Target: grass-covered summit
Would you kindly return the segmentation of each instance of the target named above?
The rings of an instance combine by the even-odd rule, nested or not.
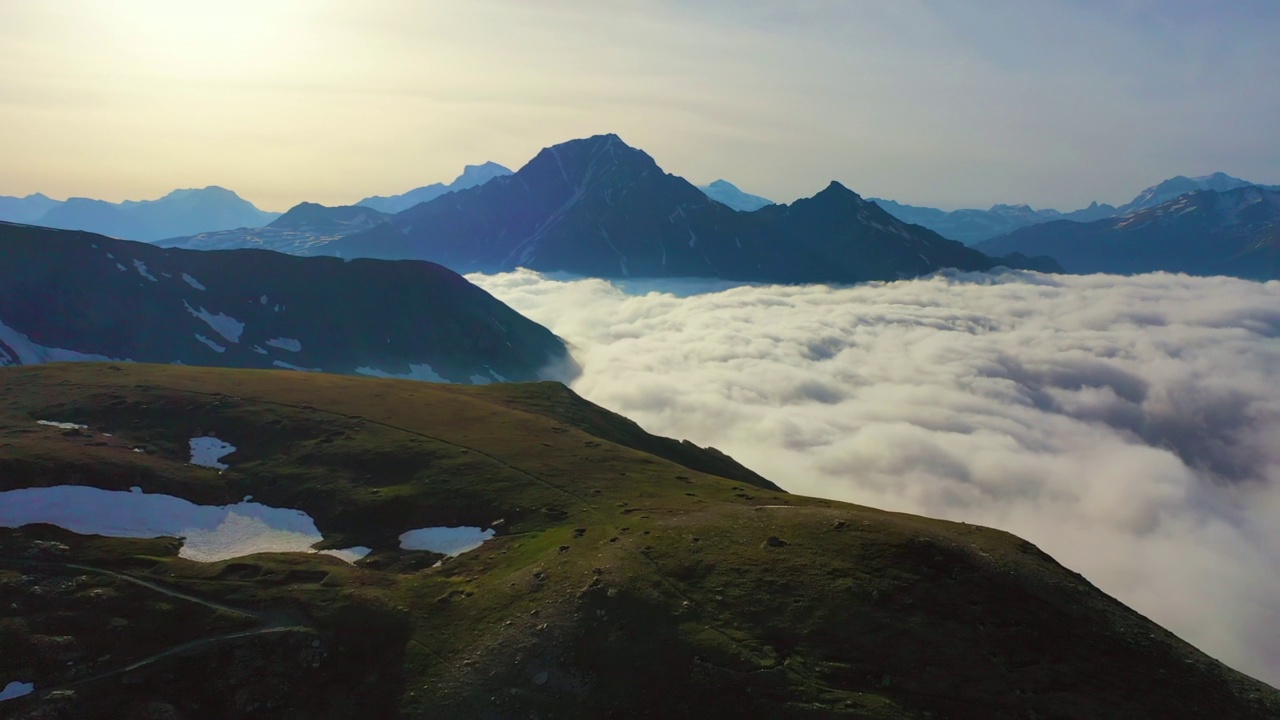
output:
[[[1177,718],[1272,718],[1280,716],[1280,693],[1213,660],[1103,593],[1020,538],[995,530],[790,495],[718,452],[653,436],[554,383],[468,387],[316,374],[121,364],[55,364],[0,370],[0,490],[72,484],[169,494],[202,504],[230,504],[250,495],[260,504],[306,511],[331,547],[373,548],[356,566],[322,554],[264,554],[205,564],[178,558],[178,539],[116,539],[77,535],[45,525],[0,531],[0,682],[32,682],[35,692],[0,704],[5,717],[522,718],[534,717]],[[493,539],[454,558],[398,547],[401,532],[440,525],[493,529]],[[189,464],[189,439],[209,434],[237,446],[222,472]],[[70,430],[36,423],[39,419],[86,425]]]

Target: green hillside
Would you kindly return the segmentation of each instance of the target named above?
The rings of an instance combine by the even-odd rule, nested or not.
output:
[[[330,547],[368,546],[373,552],[355,565],[316,554],[260,554],[208,564],[182,559],[177,538],[127,539],[77,535],[45,524],[0,531],[0,679],[34,682],[35,693],[0,703],[4,717],[160,718],[457,718],[742,717],[817,718],[1280,718],[1280,692],[1216,662],[1090,585],[1027,542],[1001,531],[791,495],[714,450],[650,436],[632,422],[588,403],[557,383],[461,386],[304,373],[121,364],[57,364],[0,369],[0,491],[71,484],[168,494],[208,506],[253,501],[309,513]],[[457,557],[399,549],[400,533],[434,525],[493,528],[495,538]],[[189,439],[210,434],[235,445],[224,472],[187,464]],[[79,423],[89,429],[59,429],[37,420]]]

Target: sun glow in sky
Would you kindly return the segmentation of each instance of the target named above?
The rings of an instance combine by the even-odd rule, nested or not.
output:
[[[465,164],[494,160],[516,169],[546,145],[609,131],[652,154],[663,168],[700,184],[723,176],[747,190],[783,201],[813,194],[834,178],[865,195],[951,208],[1017,201],[1072,210],[1093,200],[1119,203],[1166,176],[1223,171],[1259,182],[1280,183],[1280,86],[1273,77],[1280,60],[1280,2],[1251,0],[1220,6],[1182,0],[1112,2],[1036,0],[856,2],[565,0],[531,3],[514,0],[344,2],[336,0],[50,1],[0,4],[0,155],[0,195],[91,196],[115,201],[158,197],[173,188],[223,184],[266,209],[282,210],[304,199],[336,205],[454,178]]]

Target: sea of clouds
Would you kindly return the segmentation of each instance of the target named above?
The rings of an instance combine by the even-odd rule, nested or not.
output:
[[[1135,277],[946,273],[911,281],[854,286],[741,286],[689,281],[611,283],[602,280],[554,278],[521,271],[469,279],[571,342],[583,372],[572,383],[580,395],[634,419],[649,431],[717,447],[793,492],[999,527],[1028,539],[1106,591],[1228,664],[1275,684],[1280,678],[1280,512],[1280,284],[1162,274]]]

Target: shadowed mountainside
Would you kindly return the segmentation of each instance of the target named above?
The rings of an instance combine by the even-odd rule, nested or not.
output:
[[[345,373],[405,375],[420,379],[460,382],[538,379],[540,370],[555,365],[572,368],[564,343],[548,330],[527,319],[452,271],[427,262],[345,261],[330,257],[306,258],[256,250],[210,251],[171,250],[83,233],[0,223],[0,364],[27,364],[60,360],[111,359],[233,367],[285,368]]]

